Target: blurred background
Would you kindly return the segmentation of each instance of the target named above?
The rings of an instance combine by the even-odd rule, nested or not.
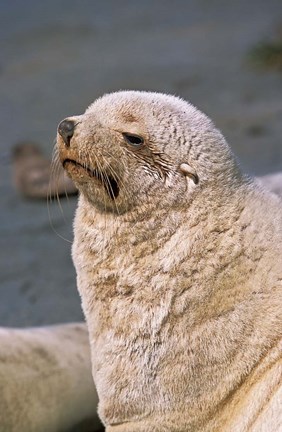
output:
[[[257,176],[282,169],[282,0],[239,0],[235,1],[213,0],[104,0],[50,0],[43,2],[36,0],[1,0],[0,5],[0,128],[1,132],[0,157],[1,220],[0,227],[0,326],[25,326],[81,320],[82,316],[70,251],[72,236],[72,223],[77,198],[62,199],[63,212],[56,202],[50,203],[48,215],[46,200],[26,200],[13,187],[10,154],[17,141],[32,140],[39,144],[50,159],[58,122],[69,115],[81,114],[94,99],[106,92],[122,89],[150,90],[171,93],[187,99],[211,117],[224,134],[246,171]]]

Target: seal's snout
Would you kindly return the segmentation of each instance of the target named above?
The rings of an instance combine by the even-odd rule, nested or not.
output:
[[[60,123],[58,127],[58,132],[61,136],[66,146],[69,147],[70,145],[71,138],[72,138],[74,133],[75,125],[74,121],[66,119],[61,122]]]

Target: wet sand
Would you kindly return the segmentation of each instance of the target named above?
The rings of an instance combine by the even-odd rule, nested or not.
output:
[[[251,174],[263,174],[282,169],[282,71],[255,69],[246,59],[252,47],[282,31],[282,4],[280,0],[227,2],[222,0],[129,1],[58,1],[38,2],[34,0],[18,1],[1,4],[0,113],[1,140],[0,147],[0,189],[1,195],[0,252],[0,325],[26,326],[77,320],[82,319],[79,297],[76,290],[75,275],[70,256],[70,243],[72,236],[72,221],[77,199],[62,200],[63,214],[56,202],[50,204],[49,212],[45,201],[28,201],[21,198],[13,188],[11,181],[11,167],[5,158],[17,141],[29,139],[39,142],[50,158],[58,122],[68,115],[79,114],[97,97],[106,92],[122,89],[139,89],[160,91],[179,95],[187,99],[209,115],[223,132],[245,169]]]

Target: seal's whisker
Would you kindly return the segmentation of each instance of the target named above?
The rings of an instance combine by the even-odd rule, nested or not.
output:
[[[58,197],[59,193],[58,188],[59,190],[59,181],[61,168],[61,164],[59,159],[58,150],[56,146],[55,146],[53,151],[51,167],[51,172],[49,185],[50,187],[50,194],[52,194],[52,192],[51,190],[53,183],[56,187],[56,192],[55,194],[59,203],[59,199]],[[53,177],[55,181],[53,182],[52,183]]]
[[[104,194],[103,199],[104,203],[104,207],[105,213],[104,211],[104,216],[103,220],[104,220],[105,231],[106,233],[109,228],[107,223],[106,208],[106,198]],[[107,253],[106,249],[107,243],[106,237],[104,237],[103,255],[104,259],[105,259]],[[95,156],[96,163],[99,169],[101,170],[99,159],[99,158]]]
[[[52,153],[51,165],[50,174],[50,178],[48,188],[48,192],[47,196],[49,199],[51,203],[52,201],[52,189],[51,187],[54,176],[55,175],[56,167],[59,162],[59,158],[58,151],[56,147],[56,145],[55,144]]]
[[[125,207],[126,213],[129,209],[129,205],[128,202],[130,202],[132,196],[133,195],[128,192],[128,189],[119,175],[114,169],[112,165],[107,161],[105,160],[107,167],[107,169],[113,176],[117,178],[126,196],[126,202]],[[133,235],[134,233],[134,227],[136,223],[136,222],[132,224],[131,224],[129,228],[130,231]]]
[[[118,173],[113,167],[110,162],[105,159],[105,162],[107,170],[113,175],[113,177],[117,179],[119,184],[121,185],[126,197],[130,199],[131,197],[128,192],[128,189],[123,181],[121,177]],[[105,150],[103,150],[104,153],[118,163],[119,161],[115,157]],[[125,171],[126,168],[124,162],[121,157],[121,160]],[[128,204],[126,201],[126,212],[128,209]]]
[[[51,203],[54,196],[55,198],[56,194],[53,188],[58,186],[58,172],[60,164],[60,162],[56,154],[54,154],[52,160],[51,165],[50,178],[48,190],[48,195],[50,199],[50,201]]]
[[[92,158],[90,155],[91,154],[87,154],[88,159],[92,167],[97,166],[100,171],[102,172],[100,164],[99,159],[95,154],[94,157],[94,164]],[[104,229],[106,233],[108,229],[107,221],[106,212],[106,198],[107,197],[103,196],[104,206],[104,215],[103,219],[104,223]],[[107,241],[105,237],[104,238],[104,242],[102,250],[103,257],[103,261],[105,259],[106,255],[106,251]]]
[[[57,176],[56,191],[56,198],[62,215],[65,221],[65,219],[64,212],[62,207],[60,197],[58,188],[58,184],[60,169],[60,163],[59,160],[55,167],[54,175],[55,179]]]
[[[114,195],[112,190],[112,195],[114,202],[116,210],[118,215],[120,215],[119,207],[118,206]],[[113,227],[109,227],[107,223],[106,211],[105,214],[104,218],[105,222],[105,229],[107,233],[109,231],[107,230],[112,228]],[[116,244],[116,239],[114,236],[113,242]],[[112,173],[112,169],[108,167],[110,172]],[[106,208],[106,202],[105,204],[105,210]],[[105,255],[106,253],[106,247],[105,249]],[[102,162],[106,162],[105,160]],[[99,161],[97,161],[98,163],[99,165]],[[109,182],[110,188],[111,186]],[[105,198],[104,196],[104,200],[105,202]]]
[[[109,180],[107,175],[104,171],[99,160],[99,158],[96,158],[96,163],[98,168],[99,174],[100,172],[101,179],[105,187],[107,192],[112,198],[114,197],[113,192],[112,190],[112,196],[110,192],[109,186],[110,186]],[[106,204],[105,195],[104,197],[104,208],[106,212]]]
[[[54,226],[52,219],[50,205],[53,201],[52,186],[52,180],[57,177],[58,178],[60,166],[60,163],[58,151],[55,141],[55,145],[53,149],[51,162],[50,179],[48,189],[47,198],[46,196],[47,202],[47,207],[48,217],[51,228],[56,235],[63,240],[69,243],[73,242],[63,236],[58,232]],[[57,201],[58,199],[58,187],[57,189]],[[58,185],[58,180],[57,182],[57,187]]]

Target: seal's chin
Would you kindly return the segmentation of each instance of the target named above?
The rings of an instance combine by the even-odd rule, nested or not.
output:
[[[112,176],[105,172],[99,171],[97,168],[93,169],[76,161],[72,159],[67,158],[62,162],[63,167],[70,175],[74,181],[81,179],[81,173],[85,178],[85,174],[89,177],[96,180],[103,185],[107,193],[112,200],[118,197],[119,193],[119,188],[118,181]]]

